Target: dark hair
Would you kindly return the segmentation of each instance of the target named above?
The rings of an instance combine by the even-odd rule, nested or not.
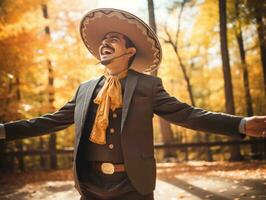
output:
[[[128,37],[124,35],[125,43],[126,41],[125,47],[127,48],[131,48],[132,47],[136,49],[135,45],[134,44]],[[134,60],[134,59],[136,55],[136,53],[132,56],[131,56],[128,62],[128,68],[129,68]]]

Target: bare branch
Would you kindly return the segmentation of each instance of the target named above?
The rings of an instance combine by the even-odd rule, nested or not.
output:
[[[178,40],[180,31],[181,21],[182,15],[186,1],[184,0],[181,4],[180,13],[179,11],[178,19],[177,30],[175,39],[175,43],[174,43],[177,48],[178,48]]]
[[[171,35],[168,30],[167,27],[166,23],[165,22],[164,29],[164,30],[167,36],[167,39],[163,41],[166,43],[170,44],[173,48],[176,54],[177,52],[177,48],[171,36]]]

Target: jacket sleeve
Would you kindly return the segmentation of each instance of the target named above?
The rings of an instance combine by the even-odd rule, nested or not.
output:
[[[0,139],[5,139],[6,138],[5,127],[4,129],[4,124],[0,124]]]
[[[213,112],[208,111],[200,108],[193,107],[185,103],[178,100],[174,97],[169,96],[169,95],[163,87],[161,79],[157,78],[154,83],[153,90],[153,112],[168,121],[174,124],[179,125],[191,129],[210,132],[217,133],[237,138],[243,139],[246,135],[239,132],[239,124],[243,117],[236,116],[223,113]]]
[[[73,98],[69,101],[61,108],[57,111],[53,113],[49,113],[36,118],[26,120],[22,120],[6,123],[4,125],[5,132],[5,136],[6,140],[10,140],[21,139],[31,137],[40,136],[46,134],[64,129],[74,123],[74,112],[76,103],[76,99],[78,92],[78,88]]]

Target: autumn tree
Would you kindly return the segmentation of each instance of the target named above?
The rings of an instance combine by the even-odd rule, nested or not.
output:
[[[173,143],[174,139],[173,134],[170,123],[165,120],[164,119],[159,117],[160,130],[162,135],[162,139],[164,143],[165,144],[169,144]],[[149,23],[150,27],[154,30],[155,34],[157,31],[156,25],[154,8],[154,4],[153,0],[148,0],[148,7],[149,19]],[[176,157],[176,155],[175,150],[171,149],[165,149],[164,152],[164,158],[172,157]],[[154,71],[153,70],[152,75],[157,76],[158,72],[158,69]]]

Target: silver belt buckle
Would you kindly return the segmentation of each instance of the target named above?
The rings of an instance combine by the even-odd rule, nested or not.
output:
[[[115,172],[115,168],[113,164],[111,163],[102,163],[101,166],[101,171],[105,174],[113,174]]]

